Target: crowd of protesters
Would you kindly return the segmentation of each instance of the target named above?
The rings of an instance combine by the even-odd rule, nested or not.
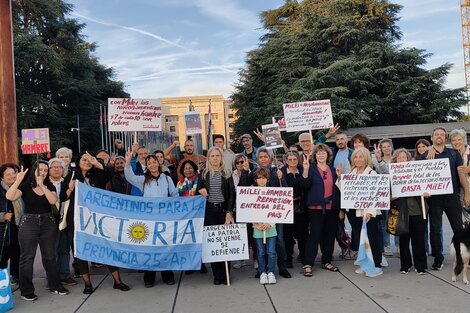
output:
[[[369,138],[364,134],[356,134],[351,139],[336,126],[314,141],[309,132],[299,134],[298,145],[284,147],[283,156],[263,147],[254,147],[251,134],[244,134],[240,138],[244,150],[237,154],[226,148],[223,135],[213,135],[213,147],[209,149],[206,156],[197,154],[192,139],[187,139],[183,144],[183,155],[178,140],[163,151],[158,150],[150,153],[148,149],[135,143],[126,152],[119,141],[116,155],[104,150],[81,152],[73,161],[73,151],[65,147],[58,149],[50,161],[38,160],[29,170],[13,163],[0,166],[0,240],[2,247],[0,264],[3,269],[9,264],[12,285],[19,284],[22,299],[33,301],[37,299],[33,282],[33,266],[38,244],[47,278],[47,288],[60,296],[70,293],[64,286],[77,284],[77,278],[82,277],[85,295],[94,292],[87,261],[72,257],[74,229],[74,189],[77,181],[98,188],[124,194],[149,197],[188,197],[199,195],[206,197],[205,225],[229,224],[236,221],[236,186],[293,187],[294,224],[280,224],[258,223],[248,224],[249,242],[254,262],[238,261],[231,265],[235,269],[253,264],[256,276],[262,284],[276,284],[276,272],[285,279],[291,278],[290,270],[295,262],[301,262],[304,277],[312,277],[319,249],[321,253],[320,268],[332,272],[340,271],[333,261],[338,224],[346,219],[351,227],[351,244],[341,254],[342,259],[357,260],[362,224],[365,220],[375,267],[375,271],[364,273],[360,266],[355,273],[375,277],[383,274],[382,267],[389,265],[385,256],[393,256],[390,236],[385,229],[387,210],[357,210],[342,208],[340,198],[341,174],[352,173],[359,175],[388,174],[390,163],[433,158],[445,158],[449,160],[454,190],[452,194],[430,196],[425,194],[428,219],[424,219],[419,197],[391,198],[391,205],[409,209],[409,233],[393,239],[396,253],[400,255],[400,273],[407,274],[413,265],[418,275],[425,274],[427,269],[427,254],[434,256],[432,270],[442,270],[443,263],[442,212],[446,213],[453,231],[463,230],[464,208],[470,204],[469,176],[470,172],[470,152],[465,131],[457,128],[448,134],[444,128],[437,127],[431,134],[431,142],[421,139],[416,142],[414,155],[402,148],[394,150],[392,140],[384,138],[371,148]],[[211,263],[214,285],[226,284],[227,280],[224,263]],[[131,288],[121,281],[119,268],[107,265],[114,280],[113,289],[127,291]],[[145,271],[142,276],[146,288],[154,286],[157,272]],[[175,283],[174,272],[165,270],[161,274],[163,282],[170,285]],[[332,148],[324,143],[333,136],[336,144]],[[203,263],[199,272],[208,273]],[[255,131],[255,135],[264,140],[262,133]],[[452,147],[445,146],[448,138]],[[187,276],[195,271],[186,271]]]

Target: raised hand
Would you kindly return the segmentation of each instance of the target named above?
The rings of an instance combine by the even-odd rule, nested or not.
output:
[[[245,171],[249,171],[249,159],[245,156],[243,156],[244,163],[243,164],[243,170]]]
[[[73,171],[72,174],[71,179],[68,186],[68,189],[72,191],[74,190],[76,184],[76,180],[74,180],[75,171]]]
[[[265,142],[265,137],[263,133],[259,131],[258,127],[257,129],[252,132],[262,141]]]
[[[136,155],[137,153],[137,149],[138,151],[139,146],[138,142],[134,142],[132,145],[132,150],[131,148],[132,155]]]
[[[304,169],[307,168],[309,168],[310,164],[309,157],[307,155],[303,154],[302,155],[302,165]]]
[[[377,161],[381,161],[382,159],[382,153],[379,146],[376,144],[374,144],[374,153],[376,157]]]
[[[131,164],[131,160],[133,156],[133,153],[128,149],[125,155],[126,165],[130,165]]]
[[[25,176],[28,171],[28,169],[27,167],[24,171],[22,165],[21,168],[19,172],[17,173],[16,180],[17,181],[21,183],[23,180]]]
[[[334,135],[340,128],[340,126],[338,122],[337,124],[332,127],[330,127],[326,135],[327,139],[328,138]]]

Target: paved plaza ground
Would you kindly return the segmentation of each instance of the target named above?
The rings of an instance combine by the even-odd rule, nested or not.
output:
[[[121,279],[132,288],[128,293],[112,289],[113,281],[103,268],[94,270],[96,275],[91,276],[96,290],[91,296],[82,294],[83,283],[69,287],[71,294],[64,296],[54,295],[44,288],[46,283],[40,260],[36,260],[36,277],[34,282],[39,299],[34,302],[21,301],[19,290],[14,293],[15,311],[24,313],[85,312],[186,312],[190,313],[233,312],[253,313],[258,312],[324,312],[373,313],[377,312],[410,313],[426,312],[453,313],[470,313],[470,285],[464,285],[460,276],[458,282],[451,283],[451,261],[448,250],[451,234],[448,224],[446,224],[444,234],[446,249],[443,271],[429,271],[425,276],[419,276],[413,271],[405,275],[399,273],[399,257],[388,258],[390,267],[384,268],[384,274],[376,278],[368,278],[354,273],[355,267],[352,261],[340,260],[336,251],[334,264],[340,268],[340,272],[336,273],[322,270],[318,264],[314,268],[314,276],[308,279],[301,274],[301,263],[295,263],[294,268],[290,270],[293,277],[288,279],[277,276],[278,281],[276,285],[261,286],[251,265],[231,271],[232,286],[213,286],[211,273],[186,275],[175,272],[176,284],[172,286],[164,285],[157,274],[157,284],[152,288],[145,288],[143,282],[143,274],[132,271],[123,271]],[[432,263],[432,258],[428,257],[428,268]]]

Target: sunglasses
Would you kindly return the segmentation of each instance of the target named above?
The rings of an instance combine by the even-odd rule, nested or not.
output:
[[[240,160],[242,161],[237,161],[234,163],[238,165],[239,164],[244,164],[244,160]]]

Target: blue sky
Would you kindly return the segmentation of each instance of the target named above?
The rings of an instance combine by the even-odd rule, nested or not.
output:
[[[278,0],[131,0],[67,0],[75,6],[72,17],[87,25],[83,32],[88,41],[96,42],[98,47],[95,53],[101,63],[114,68],[117,74],[117,78],[125,83],[126,89],[134,98],[151,98],[216,94],[221,94],[227,97],[232,93],[234,84],[238,81],[238,71],[244,64],[247,51],[256,48],[264,32],[259,21],[259,12],[281,6],[284,1]],[[465,82],[464,74],[459,0],[397,0],[392,2],[403,5],[399,26],[403,34],[401,45],[405,47],[418,47],[434,55],[428,60],[428,69],[447,62],[455,64],[446,82],[446,87],[455,88],[464,86]]]

